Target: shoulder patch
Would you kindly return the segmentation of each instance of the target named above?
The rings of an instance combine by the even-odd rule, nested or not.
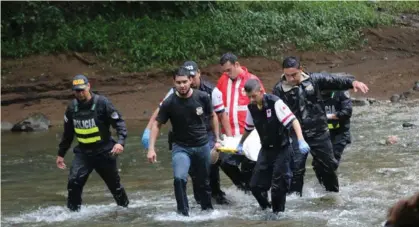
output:
[[[116,120],[117,119],[119,118],[119,114],[115,111],[111,114],[111,118]]]
[[[203,108],[201,107],[197,107],[196,109],[196,113],[198,116],[203,114]]]
[[[345,90],[344,95],[346,98],[350,98],[350,92],[349,91],[346,91]]]

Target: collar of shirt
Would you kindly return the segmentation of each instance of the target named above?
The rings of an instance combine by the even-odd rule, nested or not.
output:
[[[300,86],[298,85],[292,85],[287,82],[285,76],[285,74],[282,74],[281,77],[282,85],[281,85],[285,93],[286,92],[287,92],[291,90],[292,88]],[[310,78],[310,76],[304,72],[302,72],[301,77],[302,77],[301,82],[302,82]]]
[[[246,77],[249,73],[247,68],[243,66],[241,66],[241,67],[243,71],[243,72],[238,75],[236,79],[232,80],[234,81],[240,78],[241,80]]]

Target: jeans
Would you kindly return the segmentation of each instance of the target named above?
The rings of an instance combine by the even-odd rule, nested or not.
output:
[[[185,216],[189,216],[189,208],[186,190],[187,179],[190,168],[194,171],[199,189],[199,199],[202,210],[213,209],[211,201],[211,189],[209,183],[210,161],[210,148],[208,143],[199,147],[186,147],[173,143],[172,158],[172,163],[174,178],[174,188],[177,205],[177,211]]]

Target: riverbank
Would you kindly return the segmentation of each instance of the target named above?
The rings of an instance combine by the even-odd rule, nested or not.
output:
[[[171,76],[165,71],[152,71],[137,73],[125,73],[109,66],[92,55],[87,53],[76,54],[69,52],[64,54],[52,55],[38,55],[16,60],[2,60],[1,102],[2,100],[1,112],[2,121],[14,123],[35,112],[42,112],[51,119],[53,125],[61,124],[64,111],[72,96],[70,88],[70,81],[73,76],[80,73],[87,75],[91,81],[93,89],[107,96],[122,113],[126,119],[135,120],[146,120],[172,85]],[[357,79],[366,83],[370,88],[370,92],[364,95],[352,93],[353,97],[368,97],[386,101],[394,94],[398,94],[408,91],[419,78],[419,28],[410,26],[399,26],[397,27],[382,27],[375,29],[366,29],[364,33],[369,42],[363,49],[355,51],[327,52],[301,51],[289,50],[281,55],[295,55],[300,56],[306,70],[311,71],[347,72],[354,75]],[[281,69],[280,62],[262,57],[251,57],[249,58],[240,58],[240,62],[252,72],[260,77],[269,92],[278,79]],[[201,69],[209,81],[216,82],[221,72],[218,64],[215,62]],[[412,97],[418,96],[416,91]]]

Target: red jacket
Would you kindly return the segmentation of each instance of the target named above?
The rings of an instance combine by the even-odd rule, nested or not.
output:
[[[230,124],[233,136],[243,135],[244,130],[247,110],[247,106],[250,102],[250,99],[246,95],[244,90],[244,86],[248,79],[256,79],[260,81],[258,77],[248,72],[247,68],[242,66],[242,68],[244,71],[243,73],[238,75],[237,79],[233,81],[229,77],[226,73],[222,74],[217,84],[217,88],[221,91],[223,95],[223,99],[229,119]],[[261,82],[263,91],[265,92],[265,90]]]

